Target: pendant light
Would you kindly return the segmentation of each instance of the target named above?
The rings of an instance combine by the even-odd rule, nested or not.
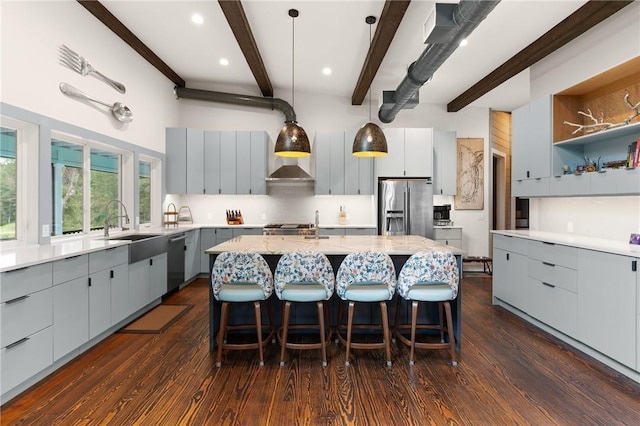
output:
[[[369,122],[361,127],[358,131],[355,137],[352,150],[352,154],[357,157],[375,157],[387,155],[388,151],[386,138],[381,128],[371,121],[371,84],[369,90]],[[376,22],[376,18],[373,16],[367,16],[365,22],[369,25],[370,45],[371,47],[371,26]]]
[[[310,144],[306,133],[303,128],[299,126],[295,120],[285,122],[285,126],[283,127],[278,135],[275,146],[275,155],[283,157],[306,157],[311,155]],[[295,27],[294,20],[300,13],[295,9],[291,9],[287,12],[292,19],[292,106],[294,105],[295,95],[294,87],[295,75]]]

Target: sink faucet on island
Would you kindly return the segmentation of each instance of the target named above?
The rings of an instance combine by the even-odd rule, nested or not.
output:
[[[330,237],[328,236],[320,236],[319,217],[319,212],[317,209],[315,212],[314,235],[311,235],[305,236],[305,239],[327,239]]]

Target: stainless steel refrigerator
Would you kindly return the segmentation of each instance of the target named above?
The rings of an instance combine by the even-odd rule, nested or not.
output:
[[[380,178],[378,182],[378,234],[383,235],[417,235],[433,239],[433,189],[431,178],[393,179]]]

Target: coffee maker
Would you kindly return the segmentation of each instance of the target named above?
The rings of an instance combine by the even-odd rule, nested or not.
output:
[[[451,226],[452,222],[450,219],[450,215],[451,205],[447,203],[446,205],[436,206],[433,207],[434,221],[434,226]]]

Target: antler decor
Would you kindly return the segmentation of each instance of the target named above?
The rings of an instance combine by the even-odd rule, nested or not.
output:
[[[563,123],[577,128],[571,134],[575,134],[581,131],[585,133],[592,133],[607,129],[619,127],[627,125],[636,117],[640,116],[640,101],[634,105],[629,101],[629,93],[627,93],[624,98],[625,104],[634,112],[621,123],[615,123],[603,122],[602,113],[601,116],[600,121],[594,117],[590,109],[587,109],[588,113],[582,111],[578,111],[578,114],[588,117],[593,121],[593,124],[578,124],[565,121]]]

